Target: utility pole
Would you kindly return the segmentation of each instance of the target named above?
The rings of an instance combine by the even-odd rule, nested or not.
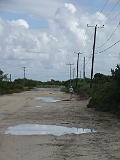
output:
[[[95,27],[94,36],[93,50],[92,61],[91,75],[90,86],[91,89],[92,87],[92,82],[93,76],[93,72],[94,58],[95,51],[96,39],[96,34],[97,28],[104,28],[104,24],[102,27],[97,27],[97,25],[95,26],[89,26],[87,23],[87,27]]]
[[[69,63],[71,62],[67,63],[66,65],[70,65],[70,87],[71,85],[71,65],[74,65],[74,63]]]
[[[25,68],[27,67],[22,67],[24,70],[24,80],[25,78]]]
[[[79,60],[79,54],[84,54],[79,52],[76,54],[78,54],[77,63],[77,73],[76,82],[76,86],[77,88],[78,80],[78,72]]]
[[[74,82],[74,78],[75,72],[75,68],[73,68],[73,84]]]
[[[11,81],[11,73],[10,75],[10,83]]]
[[[85,82],[85,56],[84,59],[84,63],[83,70],[83,74],[84,84]]]

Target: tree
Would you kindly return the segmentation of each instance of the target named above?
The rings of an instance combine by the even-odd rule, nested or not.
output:
[[[97,110],[106,111],[108,111],[115,114],[120,117],[120,65],[117,65],[115,70],[111,69],[112,76],[105,76],[102,74],[97,73],[94,77],[95,82],[92,89],[91,90],[91,94],[92,98],[91,98],[87,107],[94,108]]]
[[[116,69],[115,70],[111,69],[112,77],[117,83],[120,88],[120,65],[117,64]]]
[[[8,81],[7,74],[4,75],[4,73],[0,68],[0,81]]]

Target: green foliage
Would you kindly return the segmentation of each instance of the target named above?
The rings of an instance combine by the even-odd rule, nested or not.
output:
[[[83,79],[78,79],[78,83],[76,87],[76,79],[73,80],[72,78],[71,82],[73,84],[71,84],[74,90],[74,93],[80,95],[81,99],[86,99],[90,97],[90,79],[89,78],[85,78],[85,80]],[[63,91],[68,93],[69,91],[70,84],[70,80],[66,80],[68,81],[63,82],[63,86],[65,86],[65,88],[62,88],[62,92]]]
[[[120,67],[118,64],[115,70],[111,70],[112,76],[106,76],[102,74],[98,73],[99,74],[95,74],[94,79],[94,83],[92,88],[90,92],[90,93],[92,97],[90,100],[88,105],[87,106],[87,107],[94,108],[97,110],[101,111],[110,112],[115,114],[120,117]]]
[[[100,83],[103,84],[106,82],[109,82],[111,80],[111,76],[107,76],[100,73],[96,73],[94,76],[93,83],[96,84]]]
[[[120,65],[117,64],[116,69],[114,70],[111,69],[112,77],[117,83],[117,84],[120,88]]]
[[[60,90],[62,91],[60,92],[67,92],[68,91],[66,87],[62,87]]]
[[[16,90],[17,89],[23,90],[24,88],[21,84],[17,84],[16,86]]]
[[[62,84],[62,82],[57,80],[58,81],[56,81],[52,79],[51,80],[51,81],[44,82],[45,85],[50,85],[57,86],[61,86]]]
[[[90,101],[88,106],[90,105],[95,108],[96,108],[96,110],[108,111],[112,110],[113,105],[115,105],[116,99],[115,90],[116,92],[117,86],[115,83],[107,83],[107,82],[104,84],[99,85],[99,86],[96,91],[96,87],[94,87],[95,90],[93,91],[94,93],[91,100]]]
[[[93,81],[93,86],[90,90],[90,80],[89,78],[85,78],[85,80],[81,79],[78,80],[78,84],[76,87],[76,80],[71,80],[73,88],[74,88],[74,92],[77,94],[85,96],[89,95],[93,98],[91,98],[87,107],[94,108],[97,110],[106,112],[110,112],[116,114],[119,118],[120,116],[120,65],[117,65],[115,70],[111,69],[111,76],[107,76],[100,73],[96,73],[94,76]],[[1,69],[0,72],[0,94],[8,94],[16,92],[19,92],[33,88],[37,86],[45,87],[49,86],[51,87],[62,86],[66,86],[60,89],[62,90],[60,91],[67,92],[69,91],[70,84],[70,80],[64,81],[56,81],[52,79],[51,80],[51,81],[44,82],[32,80],[30,79],[17,79],[13,82],[9,82],[7,77]]]
[[[4,73],[0,68],[0,81],[4,81],[2,80],[7,81],[8,81],[7,74],[4,75]]]
[[[89,94],[90,89],[89,85],[90,87],[89,83],[82,83],[80,84],[79,84],[76,91],[78,92],[76,93],[80,95],[85,93]]]
[[[5,76],[4,73],[1,69],[0,71],[0,95],[4,94],[8,94],[16,92],[19,92],[32,89],[35,87],[39,86],[46,87],[44,86],[49,87],[47,86],[54,87],[63,85],[64,82],[58,81],[58,80],[56,81],[52,79],[50,80],[52,81],[44,82],[38,81],[30,79],[22,79],[18,78],[20,79],[15,79],[14,82],[10,82],[8,81],[9,79],[7,77],[7,73]]]
[[[63,86],[67,87],[68,89],[70,86],[70,80],[65,81],[63,82]]]

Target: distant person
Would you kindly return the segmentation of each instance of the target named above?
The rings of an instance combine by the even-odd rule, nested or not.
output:
[[[72,85],[69,89],[70,97],[71,100],[72,98],[73,90]]]

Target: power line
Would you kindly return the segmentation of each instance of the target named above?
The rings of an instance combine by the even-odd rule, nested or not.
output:
[[[97,20],[101,13],[101,14],[104,8],[104,9],[108,2],[108,0],[106,2],[102,9],[101,9],[100,14],[94,19],[91,24],[96,20]],[[84,35],[84,38],[82,43],[81,46],[84,42],[85,41],[85,36],[86,36],[87,29],[86,28],[85,35]],[[87,49],[88,45],[86,46],[86,48],[84,49],[84,52]],[[93,34],[90,39],[92,38]],[[100,33],[98,35],[99,36]],[[120,0],[119,0],[120,1]],[[101,32],[101,31],[100,31]]]
[[[117,1],[117,2],[112,9],[107,15],[106,17],[108,17],[110,14],[114,9],[116,7],[120,0]],[[97,19],[107,4],[108,2],[108,0],[107,0],[105,4],[101,10],[99,15],[97,17],[91,24]],[[115,16],[112,20],[105,24],[107,24],[109,23],[119,16],[120,12],[119,14]],[[102,28],[98,34],[97,39],[102,31]],[[83,51],[84,51],[88,48],[88,45],[87,45]],[[84,39],[82,43],[82,45],[85,40],[85,37],[84,35]],[[92,39],[92,35],[91,38],[89,39]],[[101,23],[103,21],[102,19]],[[87,30],[86,29],[86,31],[87,31]],[[85,35],[86,35],[86,34],[85,33]],[[85,53],[86,52],[84,52],[84,53]]]
[[[106,51],[114,46],[118,43],[120,42],[120,40],[119,40],[112,45],[106,49],[97,53],[94,54],[96,54],[101,53],[105,51]]]
[[[120,14],[119,12],[113,19],[106,23],[104,24],[108,24],[117,18]]]
[[[120,24],[120,21],[119,23],[113,32],[110,36],[101,46],[95,48],[100,48],[106,44],[111,38],[114,34]]]
[[[120,0],[118,0],[116,4],[114,6],[106,16],[103,20],[98,23],[100,24],[111,14],[114,9],[118,4],[120,1]],[[97,39],[102,31],[102,28],[97,37]],[[113,18],[113,20],[118,16],[117,14],[117,16]],[[109,22],[110,23],[112,20]],[[105,24],[107,24],[106,22]]]
[[[84,33],[84,37],[82,42],[81,45],[82,46],[85,41],[85,36],[86,38],[88,28],[87,27]],[[88,47],[88,43],[89,43],[91,42],[89,41],[83,51],[85,51]],[[92,39],[93,35],[93,33],[90,38],[90,40]],[[92,24],[92,23],[91,22],[91,24]],[[81,48],[81,47],[80,46],[80,48]]]
[[[117,1],[117,2],[111,10],[102,21],[99,22],[99,24],[105,20],[112,12],[116,6],[117,6],[120,1],[120,0]]]
[[[93,20],[91,24],[96,21],[104,9],[108,2],[108,0],[107,0],[104,5],[97,17]]]
[[[114,9],[118,4],[120,1],[120,0],[118,0],[114,6],[111,10],[102,21],[99,22],[100,25],[104,20],[105,19],[111,14]],[[105,7],[108,2],[107,0],[106,2],[102,9],[100,13],[97,17],[91,24],[98,18]],[[106,23],[104,24],[108,24],[115,19],[120,15],[120,13],[113,18],[113,19]],[[97,35],[99,36],[102,30],[101,30],[99,34]],[[98,38],[98,37],[97,36],[97,38]]]
[[[92,54],[91,54],[88,60],[85,64],[85,67],[87,65],[90,60],[92,56]]]

